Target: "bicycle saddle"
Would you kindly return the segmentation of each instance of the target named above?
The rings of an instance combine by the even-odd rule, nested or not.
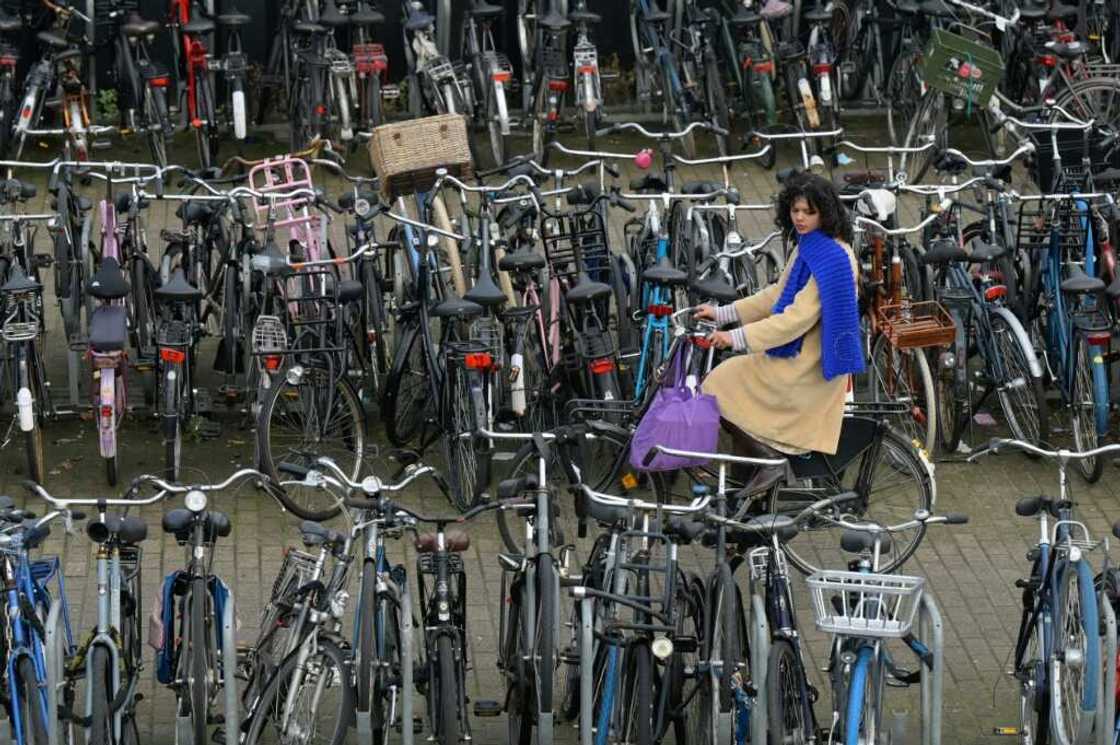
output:
[[[466,532],[457,530],[446,530],[445,535],[445,547],[447,552],[457,553],[467,551],[470,546],[470,537]],[[421,533],[416,536],[414,545],[417,553],[436,553],[438,536],[435,532]]]
[[[604,283],[591,280],[585,271],[579,273],[577,284],[565,294],[565,299],[569,302],[577,305],[589,303],[599,298],[611,295],[611,288]]]
[[[952,238],[940,238],[931,241],[925,253],[918,257],[919,263],[939,265],[969,259],[969,254]]]
[[[10,271],[9,279],[0,288],[0,292],[9,293],[20,293],[38,291],[42,289],[42,285],[35,279],[27,276],[18,264],[13,264]]]
[[[537,23],[542,27],[554,31],[558,31],[566,29],[570,27],[573,23],[568,18],[560,14],[553,8],[548,14],[543,17],[538,19]]]
[[[1005,255],[1006,250],[1003,246],[996,244],[988,243],[979,238],[974,238],[969,245],[969,252],[968,261],[971,263],[986,263],[994,261]]]
[[[426,29],[433,26],[436,19],[421,7],[413,7],[410,11],[405,23],[405,29],[413,32]]]
[[[22,20],[16,17],[12,17],[7,15],[0,15],[0,32],[4,33],[17,32],[23,30],[23,25]]]
[[[692,283],[689,287],[702,298],[712,299],[722,304],[733,302],[739,299],[738,292],[720,276],[711,273],[709,276]]]
[[[664,180],[656,176],[650,175],[646,175],[641,178],[631,180],[629,185],[632,190],[637,191],[645,191],[649,190],[662,192],[667,191],[668,188]]]
[[[326,545],[332,548],[338,548],[345,544],[346,537],[340,533],[330,529],[317,522],[306,520],[300,523],[299,528],[303,542],[307,547]]]
[[[803,13],[802,17],[811,23],[826,23],[832,21],[833,13],[825,7],[818,5],[812,9]]]
[[[167,283],[154,290],[154,296],[157,301],[174,302],[188,302],[201,299],[204,293],[187,281],[181,268],[175,269]]]
[[[544,256],[530,248],[524,248],[505,255],[500,259],[498,266],[500,270],[508,272],[519,272],[526,273],[534,271],[545,266],[546,260]]]
[[[873,549],[876,542],[875,536],[866,532],[845,529],[841,536],[841,548],[848,553],[859,554]],[[889,552],[891,544],[890,536],[886,533],[881,533],[878,539],[881,553],[885,554]]]
[[[1039,5],[1025,3],[1020,9],[1020,18],[1026,21],[1037,21],[1046,17],[1048,10],[1045,4]]]
[[[185,225],[203,224],[209,221],[213,214],[214,209],[210,202],[204,201],[193,200],[186,202],[176,209],[176,216],[183,220]]]
[[[450,297],[437,305],[432,310],[430,315],[434,317],[446,317],[464,319],[476,317],[483,314],[485,309],[477,303],[452,295]]]
[[[1045,48],[1055,55],[1063,59],[1068,60],[1078,59],[1088,53],[1088,46],[1079,40],[1075,40],[1067,43],[1052,41],[1046,43]]]
[[[214,22],[208,19],[196,16],[191,19],[188,23],[183,26],[183,32],[195,35],[209,33],[215,30],[215,26]]]
[[[129,15],[128,19],[122,26],[123,31],[130,38],[153,35],[159,31],[162,25],[159,22],[143,19],[138,13],[134,12]]]
[[[37,39],[46,46],[54,50],[61,50],[69,48],[70,44],[65,38],[57,34],[47,31],[42,31],[37,34]]]
[[[643,18],[646,22],[653,23],[661,23],[669,21],[671,17],[669,13],[658,8],[656,8],[643,12]]]
[[[484,307],[493,307],[501,305],[507,302],[506,296],[493,280],[488,271],[483,270],[474,286],[465,293],[464,300],[475,303]]]
[[[324,26],[332,28],[337,28],[346,26],[350,24],[349,17],[341,13],[336,4],[333,0],[327,0],[318,20]]]
[[[705,180],[686,181],[682,187],[682,193],[689,194],[706,194],[722,190],[724,186],[718,182]]]
[[[190,529],[195,519],[195,514],[186,508],[176,508],[165,513],[162,519],[162,528],[165,532],[174,534],[178,542],[184,542],[190,539]],[[217,511],[208,511],[200,518],[204,520],[204,542],[211,543],[218,537],[226,537],[230,535],[232,526],[227,514]]]
[[[731,17],[730,22],[732,26],[738,27],[742,27],[755,25],[761,22],[762,16],[756,12],[741,5],[737,9],[736,13]]]
[[[337,301],[341,304],[345,304],[357,301],[363,298],[364,290],[364,286],[359,280],[347,279],[338,283],[337,288]]]
[[[1073,264],[1070,272],[1070,276],[1062,281],[1060,285],[1061,291],[1066,293],[1081,294],[1098,293],[1105,290],[1105,284],[1103,280],[1097,277],[1092,277],[1086,274],[1082,268],[1077,264]]]
[[[226,12],[216,16],[216,20],[218,25],[226,27],[239,27],[247,24],[251,21],[251,17],[247,14],[241,12],[234,8]]]
[[[295,32],[305,34],[310,34],[325,33],[327,29],[322,24],[306,21],[296,21],[292,27]]]
[[[576,25],[581,24],[594,25],[600,23],[602,19],[600,15],[584,8],[572,10],[568,15],[568,20]]]
[[[133,545],[141,543],[147,536],[147,525],[143,519],[138,516],[132,515],[126,516],[109,512],[105,517],[104,521],[95,520],[87,524],[87,534],[93,542],[100,544],[108,542],[113,536],[117,536],[121,543]]]
[[[483,0],[478,0],[469,10],[470,15],[476,18],[484,19],[489,18],[494,18],[501,15],[505,10],[500,6],[491,4]]]
[[[663,257],[652,267],[646,270],[641,274],[644,280],[657,284],[669,286],[681,286],[686,284],[688,280],[687,274],[671,265],[668,257]]]
[[[1050,8],[1047,14],[1048,20],[1062,20],[1076,17],[1080,12],[1078,6],[1074,5],[1066,5],[1056,1]]]
[[[381,24],[385,22],[385,18],[384,14],[377,10],[362,5],[359,9],[350,16],[351,22],[355,25],[364,26]]]
[[[87,282],[87,290],[93,297],[104,300],[110,300],[122,298],[129,294],[130,288],[117,259],[113,257],[104,257],[96,271]]]
[[[0,182],[0,187],[6,200],[13,200],[24,201],[36,196],[37,192],[35,185],[15,178],[11,178]]]

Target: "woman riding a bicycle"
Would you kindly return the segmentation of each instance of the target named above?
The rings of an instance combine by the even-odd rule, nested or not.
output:
[[[851,249],[852,227],[836,190],[826,179],[802,172],[787,179],[779,198],[776,222],[785,234],[794,236],[798,245],[779,280],[756,294],[724,306],[701,306],[694,315],[726,326],[737,323],[738,327],[714,332],[710,338],[715,346],[742,352],[717,366],[704,381],[703,390],[718,399],[725,428],[731,431],[737,451],[750,455],[769,455],[774,450],[789,454],[817,451],[833,454],[837,449],[849,376],[865,369],[857,296],[858,263]]]

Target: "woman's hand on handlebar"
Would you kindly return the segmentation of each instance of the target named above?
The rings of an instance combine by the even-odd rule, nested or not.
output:
[[[693,320],[701,320],[716,321],[716,310],[714,306],[709,304],[705,304],[697,307],[694,311],[693,316]]]
[[[712,346],[718,349],[729,349],[733,347],[733,342],[730,332],[716,330],[707,337]]]

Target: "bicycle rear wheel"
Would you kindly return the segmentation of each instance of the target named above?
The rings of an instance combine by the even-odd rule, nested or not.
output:
[[[1018,335],[1012,327],[1014,322],[999,314],[994,313],[990,316],[993,347],[1002,364],[1004,379],[995,381],[998,386],[998,396],[1010,429],[1016,438],[1035,444],[1045,442],[1049,435],[1049,416],[1041,377],[1036,377],[1032,374],[1026,352],[1020,344]]]
[[[1052,727],[1059,743],[1085,744],[1091,741],[1096,709],[1099,705],[1098,686],[1101,669],[1098,606],[1093,574],[1086,560],[1066,563],[1061,569],[1057,616],[1054,625],[1055,649],[1049,662],[1050,667],[1049,686]]]
[[[288,463],[308,467],[320,456],[330,457],[352,479],[360,478],[366,447],[364,413],[357,393],[346,378],[333,375],[324,367],[294,366],[273,381],[271,394],[261,411],[258,426],[258,451],[261,460],[260,469],[277,482],[289,479],[279,472],[279,464]],[[302,519],[320,521],[337,516],[340,508],[320,490],[290,486],[276,494],[284,506]]]
[[[1070,409],[1073,437],[1076,449],[1082,451],[1094,449],[1100,445],[1100,435],[1097,424],[1097,406],[1101,394],[1098,390],[1098,377],[1102,377],[1104,363],[1095,364],[1093,352],[1084,335],[1076,333],[1074,344],[1074,366],[1070,397]],[[1078,470],[1088,483],[1094,483],[1099,480],[1103,472],[1105,458],[1095,457],[1076,460]],[[1103,393],[1107,397],[1107,386]],[[1099,350],[1095,356],[1099,359]]]
[[[31,658],[25,655],[18,662],[16,666],[17,679],[11,682],[19,694],[22,734],[23,745],[48,745],[47,724],[44,718],[42,701],[34,664]]]
[[[438,745],[459,745],[460,739],[459,683],[460,673],[452,639],[445,634],[438,638],[437,645],[438,680],[431,685],[439,690],[437,704],[438,720],[436,731]]]
[[[464,512],[475,506],[489,484],[491,457],[490,453],[480,451],[473,433],[477,430],[478,418],[477,403],[471,387],[477,384],[459,363],[449,362],[444,382],[446,399],[445,407],[448,417],[446,430],[441,435],[448,467],[448,485],[453,506]]]
[[[771,645],[767,667],[768,715],[768,742],[773,743],[793,743],[802,742],[806,732],[807,724],[804,720],[804,707],[801,700],[801,689],[800,670],[792,644],[787,639],[776,639]]]

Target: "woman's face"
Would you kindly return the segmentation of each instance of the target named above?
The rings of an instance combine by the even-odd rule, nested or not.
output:
[[[790,209],[790,218],[798,234],[805,234],[819,228],[820,224],[820,215],[818,211],[812,207],[804,197],[794,199]]]

